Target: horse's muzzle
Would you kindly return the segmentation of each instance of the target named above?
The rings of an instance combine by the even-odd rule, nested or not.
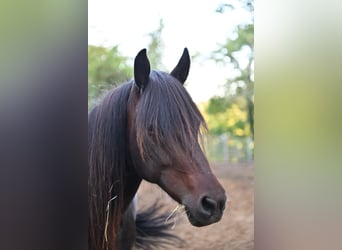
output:
[[[190,223],[194,226],[200,227],[203,226],[209,225],[213,223],[218,222],[222,217],[223,212],[225,208],[226,196],[224,195],[220,198],[215,198],[208,196],[202,196],[199,200],[198,205],[194,208],[190,206],[186,206],[185,210],[188,217]]]

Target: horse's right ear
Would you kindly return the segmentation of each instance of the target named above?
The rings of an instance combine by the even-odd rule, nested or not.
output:
[[[139,89],[139,90],[143,90],[146,86],[148,82],[150,73],[150,63],[147,57],[146,53],[146,49],[142,49],[137,55],[135,58],[134,63],[134,77],[135,83]]]

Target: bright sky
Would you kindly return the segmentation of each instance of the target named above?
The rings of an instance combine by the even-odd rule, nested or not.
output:
[[[200,57],[192,62],[186,87],[196,103],[207,100],[214,95],[219,95],[224,90],[219,87],[224,84],[231,69],[226,66],[218,65],[209,59],[211,52],[218,48],[218,44],[223,44],[236,25],[250,18],[249,13],[243,10],[230,11],[223,14],[215,13],[216,9],[222,1],[216,0],[144,0],[88,0],[88,43],[94,45],[102,45],[108,47],[118,45],[122,54],[133,59],[138,52],[149,44],[149,38],[147,34],[159,28],[159,20],[163,18],[164,26],[162,37],[164,44],[163,63],[169,71],[173,69],[180,57],[184,47],[188,48],[191,55],[199,53]]]

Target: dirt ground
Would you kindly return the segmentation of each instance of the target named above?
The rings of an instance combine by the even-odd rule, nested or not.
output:
[[[212,165],[213,170],[226,191],[228,200],[224,214],[220,222],[204,227],[194,227],[189,223],[183,210],[178,208],[174,227],[175,233],[185,241],[176,247],[172,247],[167,249],[207,250],[247,250],[254,249],[254,167],[250,165]],[[171,212],[177,205],[166,193],[161,190],[158,186],[144,182],[141,187],[138,193],[138,201],[139,207],[149,204],[155,199],[159,197],[164,201]]]

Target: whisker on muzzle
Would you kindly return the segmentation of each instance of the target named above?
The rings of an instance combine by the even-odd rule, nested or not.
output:
[[[169,221],[173,216],[174,218],[172,229],[176,228],[175,227],[180,214],[182,214],[183,211],[184,213],[185,211],[185,207],[184,205],[180,205],[178,204],[168,216],[165,220],[165,222]],[[180,209],[182,209],[182,213],[178,213],[179,208]]]

